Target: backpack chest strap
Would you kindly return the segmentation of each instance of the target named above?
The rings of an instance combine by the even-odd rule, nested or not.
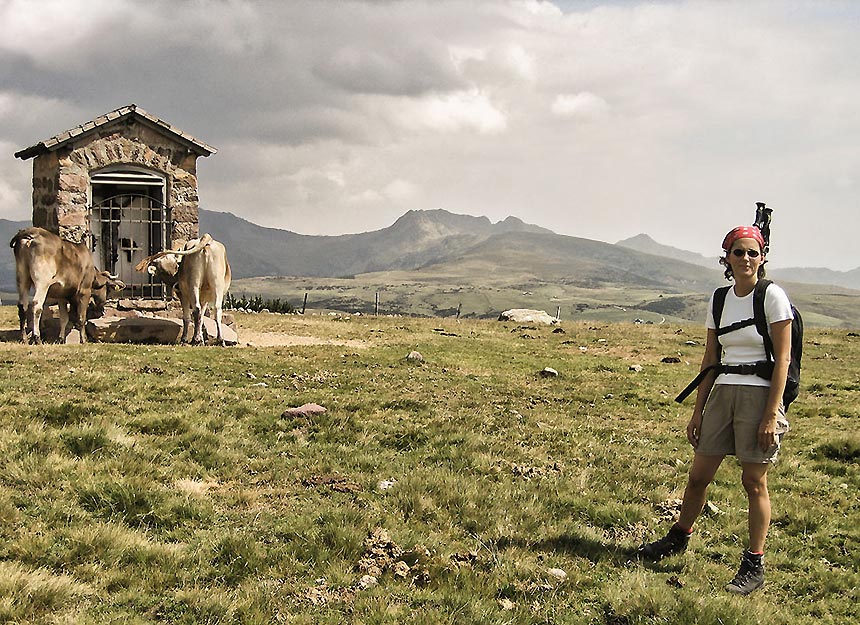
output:
[[[747,327],[757,324],[755,318],[750,318],[748,319],[736,322],[724,327],[717,328],[716,331],[717,336],[721,336],[728,333]]]

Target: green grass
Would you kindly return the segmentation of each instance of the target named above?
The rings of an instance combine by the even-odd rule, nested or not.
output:
[[[746,501],[735,462],[726,461],[709,494],[721,513],[702,517],[688,553],[656,566],[631,562],[630,549],[665,530],[684,485],[692,456],[682,433],[692,405],[672,401],[697,370],[705,332],[696,325],[564,322],[562,334],[548,328],[475,320],[237,314],[239,328],[316,338],[317,344],[232,348],[122,345],[40,346],[3,343],[0,376],[0,623],[583,623],[592,624],[857,622],[860,578],[860,438],[856,425],[860,412],[860,339],[844,330],[807,330],[802,392],[791,411],[792,431],[770,480],[775,515],[769,539],[767,587],[743,600],[721,590],[733,574],[746,536]],[[365,541],[376,528],[385,528],[402,554],[394,555]],[[368,557],[375,557],[381,571],[376,587],[358,588]],[[284,410],[312,401],[329,410],[314,417],[284,415]],[[0,308],[0,329],[16,327],[14,308]],[[560,371],[557,379],[538,376],[544,366]],[[421,364],[404,359],[412,349],[422,352]],[[563,582],[548,573],[557,567],[567,573]]]

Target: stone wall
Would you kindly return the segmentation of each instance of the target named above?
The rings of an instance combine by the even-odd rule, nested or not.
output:
[[[95,134],[89,135],[58,150],[34,158],[33,189],[33,224],[57,233],[69,241],[80,242],[88,230],[89,175],[109,166],[122,165],[134,165],[158,172],[166,176],[167,195],[166,202],[171,210],[171,242],[175,244],[198,236],[198,200],[196,166],[198,154],[134,119],[126,119]]]

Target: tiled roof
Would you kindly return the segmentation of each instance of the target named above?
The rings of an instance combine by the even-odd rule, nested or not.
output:
[[[95,119],[80,125],[18,152],[14,156],[25,160],[60,148],[64,143],[83,135],[123,117],[130,116],[136,116],[155,126],[166,134],[170,134],[181,139],[190,144],[194,151],[204,156],[208,156],[217,152],[216,148],[212,147],[142,109],[134,104],[130,104],[100,116]]]

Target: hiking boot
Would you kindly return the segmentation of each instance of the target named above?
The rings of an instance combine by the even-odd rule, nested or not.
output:
[[[742,595],[747,595],[764,585],[764,575],[763,556],[744,551],[738,572],[732,581],[725,586],[725,590],[731,593]]]
[[[644,544],[638,549],[637,554],[641,557],[655,562],[661,560],[666,557],[674,555],[682,552],[686,549],[690,539],[690,533],[674,524],[668,532],[666,536],[656,541]]]

